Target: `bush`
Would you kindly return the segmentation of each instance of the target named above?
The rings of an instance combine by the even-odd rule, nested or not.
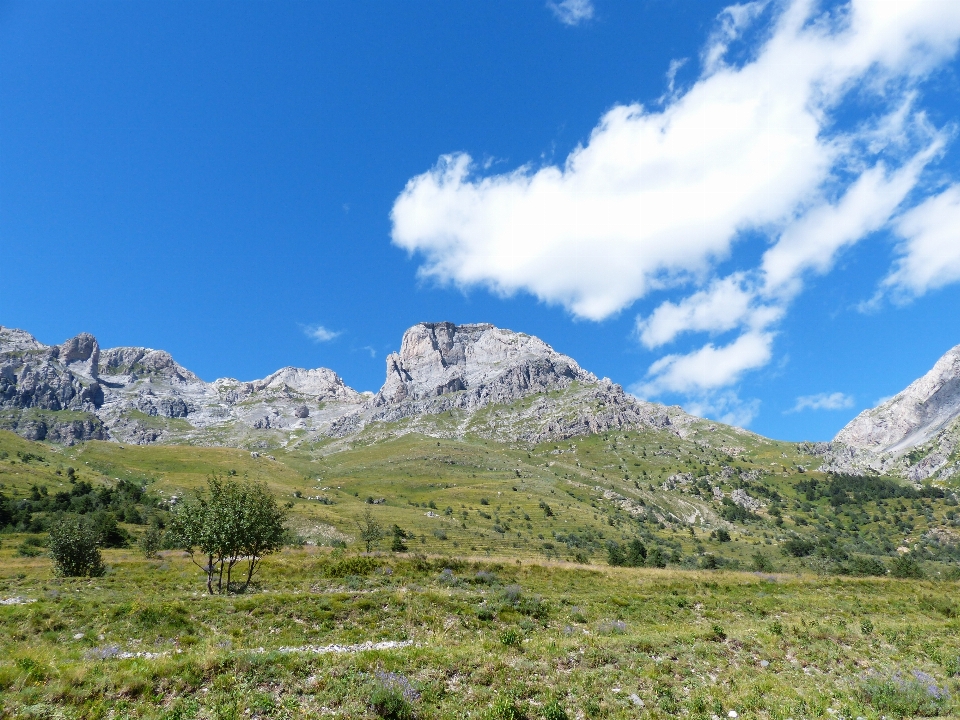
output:
[[[522,647],[523,637],[521,632],[517,629],[512,627],[508,627],[501,632],[499,638],[500,641],[504,646],[516,648],[518,649]]]
[[[569,716],[558,698],[554,698],[543,707],[543,716],[544,720],[569,720]]]
[[[144,557],[152,559],[158,557],[158,551],[162,548],[163,538],[162,530],[155,524],[151,524],[139,539],[138,544],[140,550]]]
[[[630,543],[627,550],[626,563],[628,566],[635,567],[643,566],[647,557],[647,550],[643,542],[635,538]]]
[[[859,695],[879,713],[891,715],[901,718],[911,716],[934,716],[942,714],[948,707],[950,696],[947,690],[938,686],[934,678],[927,674],[916,670],[905,676],[898,673],[888,677],[873,673],[860,678]]]
[[[725,528],[720,528],[716,530],[715,534],[717,541],[722,543],[726,542],[730,542],[731,538],[730,534]]]
[[[79,517],[74,516],[64,518],[51,529],[49,542],[51,556],[53,560],[55,574],[65,577],[97,577],[103,575],[105,570],[99,547],[99,539],[96,531]]]
[[[608,563],[612,566],[624,566],[626,563],[627,557],[621,545],[614,541],[609,541],[607,545],[608,557]]]
[[[407,678],[399,674],[386,672],[377,672],[369,699],[369,705],[376,715],[387,720],[412,720],[415,716],[413,704],[419,699],[419,694]]]
[[[847,566],[850,574],[860,576],[883,576],[887,574],[887,568],[881,561],[874,557],[870,556],[860,556],[851,558]]]
[[[773,572],[773,567],[772,562],[761,552],[757,551],[752,556],[751,560],[753,569],[758,572]]]
[[[924,573],[919,563],[908,555],[902,555],[895,558],[892,564],[890,573],[894,578],[909,579],[920,579],[924,577]]]
[[[646,559],[646,564],[651,567],[662,568],[666,568],[666,558],[662,550],[658,547],[654,547],[649,553]]]
[[[814,551],[814,543],[800,538],[792,538],[783,544],[781,548],[784,554],[799,558],[809,556]]]

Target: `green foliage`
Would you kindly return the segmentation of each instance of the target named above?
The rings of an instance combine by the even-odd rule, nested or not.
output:
[[[527,714],[523,703],[512,693],[502,693],[496,697],[489,711],[488,716],[490,720],[526,720]]]
[[[163,532],[159,526],[155,524],[151,524],[140,538],[138,542],[138,546],[144,557],[152,559],[158,557],[159,550],[163,547]]]
[[[752,568],[758,572],[773,572],[773,565],[770,559],[765,555],[759,551],[756,551],[751,557]]]
[[[627,556],[622,546],[618,543],[614,541],[608,541],[607,545],[608,559],[608,563],[613,566],[622,566],[626,565]]]
[[[501,631],[499,638],[502,645],[519,649],[522,647],[523,639],[522,633],[516,628],[512,627],[508,627]]]
[[[53,560],[55,574],[65,577],[102,576],[105,570],[99,546],[99,538],[97,532],[79,516],[65,516],[51,528],[49,541],[50,553]]]
[[[851,575],[864,576],[883,576],[887,574],[887,568],[880,560],[872,556],[856,556],[851,558],[845,566],[845,568]]]
[[[413,686],[407,678],[402,675],[380,671],[376,673],[370,692],[368,703],[370,707],[377,716],[386,720],[411,720],[415,717],[414,704],[419,698],[419,693]]]
[[[923,578],[925,574],[920,564],[912,557],[908,554],[898,556],[894,559],[889,573],[895,578],[908,579],[919,579]]]
[[[731,541],[731,537],[728,531],[724,528],[718,528],[715,532],[715,536],[718,542],[725,543]]]
[[[371,552],[372,548],[378,545],[385,535],[383,527],[369,508],[366,508],[360,518],[355,520],[357,526],[359,531],[359,538],[365,545],[367,553]]]
[[[246,562],[245,578],[237,590],[246,590],[263,557],[281,549],[284,545],[286,510],[279,505],[275,497],[260,483],[235,481],[214,474],[208,481],[208,497],[198,494],[195,498],[182,500],[177,506],[168,530],[168,541],[171,546],[184,550],[206,574],[208,592],[214,593],[214,582],[218,592],[231,591],[233,568]],[[197,561],[197,554],[203,559],[203,563]]]
[[[932,717],[943,714],[946,710],[950,697],[946,688],[939,686],[933,677],[921,671],[915,670],[905,674],[897,672],[889,676],[871,672],[860,679],[858,690],[862,700],[870,704],[879,713],[900,718],[918,716]]]
[[[542,713],[544,720],[569,720],[569,716],[559,698],[554,698],[544,705]]]
[[[661,548],[658,546],[650,550],[645,563],[650,567],[661,568],[665,568],[667,563],[666,556]]]
[[[798,558],[808,556],[812,554],[815,548],[814,544],[808,540],[801,538],[792,538],[781,545],[781,549],[784,554]]]

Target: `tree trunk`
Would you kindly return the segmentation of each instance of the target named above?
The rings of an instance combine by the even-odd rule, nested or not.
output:
[[[208,593],[212,595],[213,591],[212,587],[214,570],[213,563],[213,556],[211,553],[208,557],[208,562],[206,570],[207,572],[207,581]]]

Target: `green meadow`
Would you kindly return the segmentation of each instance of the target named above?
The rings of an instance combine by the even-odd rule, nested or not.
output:
[[[180,446],[131,446],[93,442],[65,449],[0,433],[0,491],[15,520],[0,536],[0,708],[4,717],[278,718],[282,717],[493,718],[847,718],[958,716],[960,650],[955,498],[951,488],[911,488],[885,478],[844,479],[822,475],[805,447],[746,435],[709,442],[706,434],[683,438],[650,431],[598,435],[529,447],[475,438],[457,441],[410,434],[395,438],[250,450]],[[135,547],[146,528],[170,518],[170,498],[201,490],[210,474],[263,481],[288,509],[292,545],[268,559],[244,594],[206,595],[203,572],[176,550],[148,560]],[[87,503],[90,513],[112,514],[128,546],[104,549],[104,577],[57,578],[45,548],[46,530],[58,515]],[[638,539],[665,567],[611,567],[611,543],[625,548]],[[358,540],[358,519],[368,510],[388,535],[370,554]],[[737,489],[760,502],[752,511],[719,500],[714,488],[727,498]],[[402,531],[404,552],[390,551],[393,526]],[[136,485],[143,494],[107,493]]]

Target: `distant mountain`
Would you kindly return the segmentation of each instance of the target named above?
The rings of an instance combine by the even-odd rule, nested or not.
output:
[[[169,353],[146,348],[126,347],[101,350],[94,336],[83,333],[58,346],[45,346],[24,331],[0,327],[0,425],[26,437],[70,444],[87,439],[109,439],[138,444],[159,442],[263,447],[349,438],[363,433],[386,437],[415,431],[440,437],[460,437],[471,434],[503,440],[542,441],[619,429],[649,427],[680,435],[694,423],[706,423],[672,407],[638,401],[606,378],[601,380],[536,337],[484,324],[421,323],[405,331],[399,352],[388,356],[384,386],[374,395],[357,393],[330,369],[283,368],[265,379],[245,382],[227,378],[208,383],[174,361]]]
[[[826,456],[825,468],[846,471],[873,470],[901,474],[914,482],[934,477],[944,479],[960,472],[960,358],[960,344],[941,357],[929,372],[892,398],[873,409],[862,412],[838,433]]]

